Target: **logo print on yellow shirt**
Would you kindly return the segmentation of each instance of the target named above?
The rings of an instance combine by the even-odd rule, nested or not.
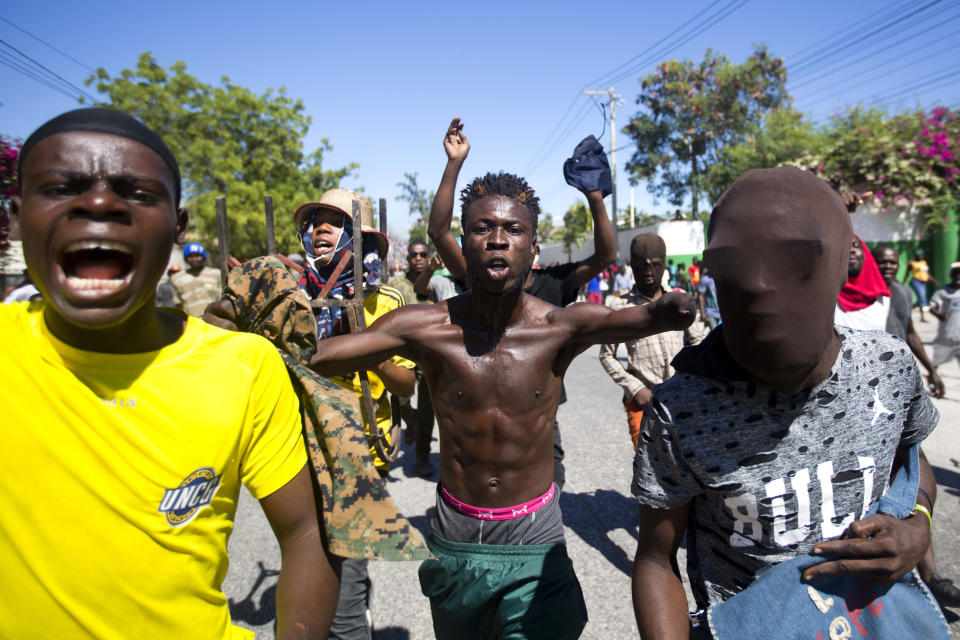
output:
[[[200,468],[193,472],[174,489],[165,489],[158,511],[165,514],[168,523],[174,526],[180,526],[187,523],[202,507],[209,504],[220,485],[222,476],[216,474],[212,468]]]
[[[105,405],[111,406],[126,407],[135,407],[137,406],[135,397],[126,397],[116,396],[112,398],[100,398]]]

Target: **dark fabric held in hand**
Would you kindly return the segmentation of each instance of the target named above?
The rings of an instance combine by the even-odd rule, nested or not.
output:
[[[564,162],[563,171],[566,182],[570,185],[582,191],[593,191],[600,190],[604,198],[612,192],[612,183],[611,170],[603,148],[594,136],[590,135],[581,141],[575,149],[571,157]]]

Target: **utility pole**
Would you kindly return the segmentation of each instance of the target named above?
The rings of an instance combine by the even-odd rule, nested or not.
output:
[[[585,90],[581,92],[585,95],[607,95],[609,99],[610,127],[610,144],[612,184],[611,203],[611,213],[615,243],[615,246],[619,247],[618,239],[617,210],[616,147],[615,108],[620,96],[616,94],[612,86],[605,90]]]

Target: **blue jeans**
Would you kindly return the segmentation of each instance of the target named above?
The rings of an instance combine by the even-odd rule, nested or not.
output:
[[[927,306],[927,283],[919,280],[915,278],[911,278],[910,285],[913,290],[916,297],[916,306],[925,307]]]

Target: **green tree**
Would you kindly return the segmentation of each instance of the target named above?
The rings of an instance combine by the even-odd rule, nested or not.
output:
[[[574,244],[578,249],[582,244],[583,240],[587,233],[592,230],[593,226],[592,217],[586,205],[582,202],[578,202],[569,208],[564,215],[564,225],[560,232],[560,241],[563,245],[567,256],[568,262],[572,260],[572,248]]]
[[[427,224],[429,220],[430,210],[435,194],[419,187],[417,179],[418,174],[404,172],[404,181],[396,184],[401,190],[400,195],[396,196],[396,200],[408,203],[409,213],[415,217],[408,234],[408,242],[420,241],[432,246],[427,235]]]
[[[643,108],[623,130],[635,141],[637,148],[626,167],[633,184],[645,179],[649,193],[679,207],[689,194],[692,202],[691,218],[698,218],[698,200],[703,187],[699,176],[717,162],[723,147],[740,143],[754,131],[764,112],[785,106],[789,100],[786,88],[786,69],[781,58],[772,57],[762,45],[743,64],[731,64],[724,55],[716,55],[708,49],[701,63],[672,60],[660,63],[655,72],[641,81],[642,89],[635,102]]]
[[[713,203],[741,175],[748,170],[781,166],[821,147],[823,136],[799,112],[789,109],[776,109],[765,113],[758,129],[739,143],[722,147],[717,154],[717,162],[709,166],[703,176],[702,187]]]
[[[944,107],[924,111],[890,114],[878,109],[868,109],[858,106],[832,118],[823,131],[822,149],[804,154],[795,164],[815,172],[842,192],[850,191],[872,196],[884,211],[894,209],[914,211],[929,228],[943,224],[946,212],[960,196],[960,115]]]
[[[537,235],[537,242],[542,245],[555,241],[559,231],[550,213],[546,213],[541,215],[538,222]]]
[[[436,195],[435,191],[420,188],[418,182],[418,174],[404,172],[404,181],[396,184],[401,190],[400,195],[396,196],[396,200],[408,203],[409,213],[415,217],[408,234],[410,242],[420,241],[432,246],[427,234],[427,226],[433,201]],[[451,222],[451,233],[456,237],[460,237],[462,233],[462,227],[458,216],[454,216]]]
[[[299,249],[292,217],[299,204],[316,200],[324,190],[335,187],[358,167],[354,164],[331,170],[323,169],[324,154],[333,149],[326,138],[314,152],[305,153],[302,142],[311,123],[301,100],[288,97],[283,87],[260,94],[232,83],[225,75],[216,86],[204,83],[188,73],[185,62],[175,62],[168,70],[161,67],[149,52],[142,53],[134,70],[126,69],[112,77],[103,67],[85,81],[107,97],[102,104],[135,115],[154,130],[161,133],[180,163],[184,184],[185,205],[191,212],[197,236],[210,243],[216,238],[215,197],[226,195],[229,215],[231,252],[241,257],[266,253],[263,207],[263,196],[273,195],[278,249],[287,252]]]
[[[404,173],[404,181],[396,184],[401,190],[401,194],[396,197],[397,201],[407,202],[409,206],[409,210],[410,214],[415,215],[419,221],[425,224],[429,220],[430,210],[435,194],[419,187],[418,183],[417,173]]]

